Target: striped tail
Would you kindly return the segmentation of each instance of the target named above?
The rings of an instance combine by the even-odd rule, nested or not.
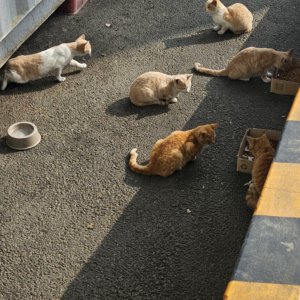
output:
[[[131,150],[130,155],[129,166],[131,169],[133,171],[137,173],[147,175],[151,175],[151,173],[149,169],[149,164],[144,166],[138,164],[137,161],[138,154],[137,153],[137,148],[135,148]]]
[[[202,67],[200,63],[195,63],[194,67],[198,72],[214,76],[228,76],[228,73],[226,69],[218,70],[211,69],[203,67]]]

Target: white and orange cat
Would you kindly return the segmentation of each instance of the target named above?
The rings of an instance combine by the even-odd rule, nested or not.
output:
[[[267,176],[275,153],[275,151],[268,138],[266,134],[264,134],[257,138],[252,138],[254,137],[247,136],[248,147],[250,151],[254,157],[254,161],[252,171],[252,179],[248,190],[246,196],[246,203],[250,208],[255,209],[260,195],[264,185]]]
[[[263,81],[267,83],[271,81],[272,73],[268,72],[276,69],[285,70],[289,69],[292,65],[293,57],[293,49],[286,52],[279,51],[269,48],[261,48],[249,47],[241,51],[231,59],[225,69],[217,70],[207,68],[203,67],[200,63],[195,63],[194,67],[198,72],[214,76],[227,76],[231,79],[236,79],[246,81],[250,80],[250,78],[256,76],[260,76]]]
[[[137,77],[131,85],[129,93],[129,97],[132,103],[138,106],[155,105],[167,105],[171,103],[176,103],[179,92],[189,92],[191,88],[191,82],[193,74],[189,74],[169,75],[163,73],[157,72],[147,72]]]
[[[213,29],[218,32],[218,34],[223,35],[227,30],[231,30],[234,34],[240,34],[249,32],[252,30],[253,16],[252,14],[246,6],[240,3],[236,3],[228,7],[227,7],[219,0],[208,0],[206,3],[206,9],[212,16],[213,20],[216,25]]]
[[[196,159],[196,155],[201,152],[202,148],[206,145],[211,144],[215,142],[215,130],[218,126],[218,124],[209,124],[205,125],[202,125],[190,130],[184,131],[175,131],[165,138],[157,141],[153,147],[150,156],[150,162],[146,165],[139,165],[137,162],[138,153],[136,148],[131,150],[130,155],[129,165],[132,171],[146,175],[157,175],[165,177],[169,176],[177,170],[181,170],[189,161]]]
[[[83,34],[73,42],[69,43],[64,43],[41,52],[29,55],[23,55],[10,59],[6,64],[4,70],[4,77],[1,90],[5,90],[8,82],[25,83],[45,77],[51,73],[55,74],[57,80],[61,82],[67,78],[61,76],[64,67],[68,65],[74,66],[82,69],[86,68],[86,63],[80,63],[72,58],[76,56],[83,56],[87,54],[91,55],[91,46],[89,41],[85,40],[85,35]]]

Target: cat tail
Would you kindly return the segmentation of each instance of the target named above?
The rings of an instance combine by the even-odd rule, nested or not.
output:
[[[203,67],[202,66],[200,63],[195,63],[194,67],[197,72],[198,70],[198,72],[214,76],[228,76],[228,73],[226,69],[218,70],[211,69]]]
[[[151,175],[151,173],[149,169],[149,165],[144,165],[146,166],[140,165],[137,162],[138,153],[137,155],[137,148],[135,148],[130,151],[130,155],[129,166],[131,170],[137,173],[147,175]]]

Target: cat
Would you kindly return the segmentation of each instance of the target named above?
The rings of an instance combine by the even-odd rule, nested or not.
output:
[[[137,162],[138,153],[136,148],[131,150],[130,155],[129,165],[132,171],[146,175],[158,175],[164,177],[170,176],[172,174],[177,170],[181,170],[189,161],[196,159],[196,155],[201,152],[202,148],[206,145],[211,144],[215,142],[215,130],[218,126],[218,124],[208,124],[206,125],[202,125],[190,130],[184,131],[175,131],[165,138],[157,141],[153,147],[150,156],[150,160],[147,165],[139,165]]]
[[[275,69],[287,70],[292,66],[293,56],[293,49],[286,52],[279,51],[269,48],[261,48],[249,47],[241,51],[230,60],[226,68],[221,70],[216,70],[203,67],[199,63],[195,63],[194,67],[198,72],[214,76],[227,76],[231,79],[237,79],[247,81],[254,76],[260,76],[263,81],[267,83],[271,81],[272,74],[268,71]]]
[[[8,82],[24,83],[45,77],[51,72],[55,72],[56,78],[59,82],[65,81],[66,78],[61,76],[62,71],[65,66],[70,65],[83,69],[88,66],[84,63],[80,63],[73,59],[74,56],[83,56],[87,54],[91,55],[91,46],[89,41],[85,40],[85,35],[83,34],[73,42],[69,43],[64,43],[41,52],[29,55],[23,55],[10,59],[6,64],[4,70],[4,77],[1,90],[5,90],[7,86]]]
[[[252,138],[254,137],[247,136],[248,147],[250,152],[254,155],[254,159],[252,171],[252,179],[248,190],[246,196],[246,203],[250,208],[255,209],[260,195],[262,190],[275,153],[275,151],[268,138],[266,134],[264,134],[257,138]]]
[[[253,16],[252,14],[246,6],[240,3],[236,3],[228,7],[224,6],[220,0],[208,0],[206,3],[206,9],[212,16],[213,20],[216,25],[213,29],[221,35],[225,33],[229,28],[233,33],[238,34],[247,33],[252,30]]]
[[[163,73],[157,72],[146,72],[135,79],[130,88],[129,97],[132,103],[138,106],[155,105],[155,104],[162,105],[166,105],[177,102],[177,97],[180,92],[189,92],[191,88],[191,82],[193,74],[189,74],[169,75]]]

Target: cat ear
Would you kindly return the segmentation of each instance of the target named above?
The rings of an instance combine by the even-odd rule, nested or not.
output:
[[[201,131],[200,135],[201,135],[202,138],[204,138],[208,136],[208,132],[206,131]]]
[[[286,57],[282,57],[281,59],[281,63],[284,64],[288,63],[287,62],[287,58]]]
[[[191,79],[193,76],[193,74],[187,74],[187,80]]]
[[[176,80],[175,78],[175,83],[178,85],[183,82],[180,80],[182,79],[177,78]]]
[[[292,56],[294,53],[294,49],[290,49],[288,52],[288,56]]]
[[[215,124],[210,124],[211,128],[215,129],[219,127],[219,124],[217,123],[213,123]]]
[[[211,3],[212,5],[217,6],[217,0],[213,0]]]
[[[85,39],[85,34],[83,34],[77,38],[76,41],[78,41],[84,39]]]
[[[266,133],[264,133],[264,135],[263,133],[261,137],[264,139],[268,140],[269,142],[269,139]]]
[[[255,141],[255,139],[253,137],[247,136],[246,139],[248,143],[250,149],[253,148]]]
[[[85,47],[87,46],[88,42],[89,41],[85,41],[85,42],[78,43],[77,46],[77,50],[80,52],[84,53],[85,51]]]

